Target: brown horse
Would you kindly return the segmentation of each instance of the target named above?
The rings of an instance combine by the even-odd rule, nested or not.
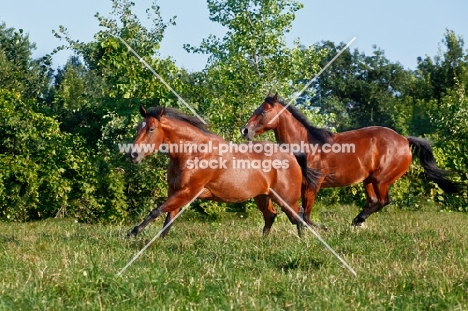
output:
[[[164,213],[168,213],[165,222],[165,226],[169,224],[172,218],[199,193],[198,198],[226,202],[240,202],[253,198],[263,215],[265,224],[263,231],[264,235],[268,234],[276,216],[272,201],[276,202],[287,215],[291,222],[297,226],[301,235],[302,222],[295,217],[303,217],[303,212],[298,205],[298,200],[305,188],[317,186],[318,175],[311,169],[307,169],[306,155],[294,155],[288,152],[273,153],[270,158],[260,151],[276,145],[270,142],[258,142],[246,144],[237,144],[229,143],[219,136],[209,132],[199,119],[183,114],[172,108],[157,107],[146,110],[140,106],[140,112],[144,120],[137,128],[138,133],[130,152],[130,158],[136,164],[154,151],[166,151],[170,159],[167,176],[168,188],[168,199],[160,206],[152,210],[143,222],[132,230],[127,236],[133,237],[142,231],[150,222]],[[170,224],[162,235],[166,235],[170,228]],[[292,208],[293,214],[285,204]]]
[[[278,144],[294,144],[308,154],[307,162],[310,167],[321,170],[322,177],[319,181],[320,186],[315,189],[323,188],[348,186],[362,181],[366,192],[367,202],[364,208],[354,219],[352,223],[357,226],[362,225],[366,218],[390,203],[389,187],[407,171],[412,161],[412,154],[411,147],[419,153],[420,162],[429,178],[438,184],[440,188],[449,193],[458,193],[458,185],[445,178],[447,172],[442,170],[437,167],[429,142],[420,138],[402,136],[389,128],[375,126],[334,134],[327,130],[312,126],[304,114],[291,105],[284,109],[286,105],[276,95],[269,95],[248,120],[241,130],[242,136],[250,140],[267,130],[273,130]],[[316,192],[312,190],[307,195],[305,204],[303,201],[305,219],[309,224],[313,224],[310,220],[310,214],[315,198]]]

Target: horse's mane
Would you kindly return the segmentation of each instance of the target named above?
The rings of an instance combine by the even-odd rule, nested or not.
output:
[[[205,124],[199,118],[192,116],[187,115],[174,108],[158,106],[154,107],[148,109],[145,115],[153,117],[159,120],[161,116],[164,116],[178,120],[186,122],[206,133],[211,133],[207,128]]]
[[[311,136],[315,138],[322,144],[329,142],[333,136],[332,132],[326,129],[322,128],[318,128],[312,125],[305,115],[297,108],[290,104],[286,109],[291,113],[293,117],[303,125]],[[272,105],[275,105],[275,103],[278,103],[284,107],[287,105],[283,99],[277,98],[269,95],[264,101]]]

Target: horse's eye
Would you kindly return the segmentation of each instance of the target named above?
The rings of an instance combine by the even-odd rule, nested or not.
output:
[[[154,132],[155,128],[151,128],[150,127],[149,132]]]

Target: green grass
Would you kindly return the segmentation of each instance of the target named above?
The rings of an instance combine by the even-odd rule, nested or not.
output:
[[[428,207],[419,211],[399,211],[392,207],[369,218],[364,228],[352,228],[349,224],[359,209],[348,207],[320,208],[316,215],[329,229],[318,233],[356,270],[358,277],[353,276],[309,231],[302,240],[297,237],[295,227],[288,223],[284,214],[280,213],[269,238],[261,238],[263,222],[259,212],[254,211],[247,217],[230,214],[215,222],[203,221],[190,211],[185,212],[176,222],[168,238],[156,240],[120,277],[115,276],[126,264],[162,227],[162,218],[150,225],[142,235],[131,241],[123,239],[130,226],[109,226],[80,224],[70,219],[58,219],[22,224],[0,223],[0,310],[145,310],[343,310],[468,310],[468,214],[440,212]]]

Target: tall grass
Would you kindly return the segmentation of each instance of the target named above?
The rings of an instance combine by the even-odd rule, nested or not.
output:
[[[352,228],[349,223],[359,210],[351,206],[327,208],[322,207],[316,215],[329,229],[318,233],[356,270],[358,277],[353,276],[310,232],[299,240],[295,229],[281,212],[269,237],[261,238],[263,219],[256,210],[249,215],[229,214],[217,221],[205,221],[191,211],[185,212],[176,222],[168,238],[156,240],[119,278],[115,275],[162,227],[162,218],[152,224],[135,240],[129,241],[123,238],[130,227],[123,227],[80,224],[70,219],[54,219],[31,223],[0,223],[0,309],[10,310],[140,310],[144,309],[163,310],[334,310],[346,308],[352,310],[468,310],[468,214],[441,212],[429,207],[418,211],[401,211],[390,208],[369,218],[364,228]]]

